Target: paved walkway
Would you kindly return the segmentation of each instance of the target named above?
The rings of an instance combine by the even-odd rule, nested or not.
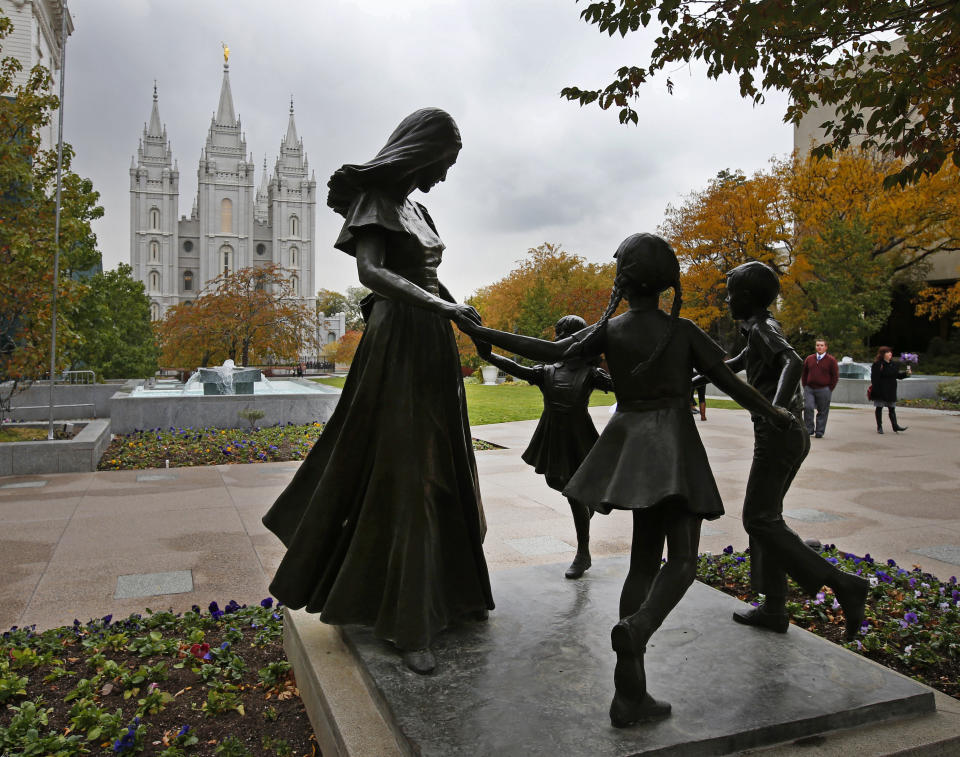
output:
[[[296,470],[296,463],[263,464],[0,478],[0,628],[35,624],[43,628],[110,613],[120,616],[146,608],[183,610],[212,600],[254,602],[267,595],[269,580],[284,550],[259,519]],[[849,551],[919,566],[943,578],[960,571],[960,415],[899,409],[899,420],[911,428],[907,433],[876,435],[872,407],[831,411],[827,437],[813,441],[813,448],[790,492],[786,504],[788,521],[804,538],[815,537]],[[531,421],[477,427],[474,435],[508,447],[476,454],[489,529],[485,549],[491,569],[556,561],[558,576],[573,555],[574,534],[567,502],[519,459],[536,423]],[[698,423],[728,514],[704,526],[701,549],[717,552],[730,543],[740,550],[748,542],[738,518],[752,450],[752,430],[746,412],[710,409],[708,422]],[[617,512],[594,518],[592,548],[596,557],[629,553],[630,515]],[[606,407],[592,410],[599,427],[609,418]],[[147,596],[155,589],[173,593]]]

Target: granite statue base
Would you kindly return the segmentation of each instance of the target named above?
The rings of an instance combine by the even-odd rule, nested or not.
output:
[[[434,676],[419,676],[405,668],[395,650],[362,627],[343,627],[341,641],[333,630],[304,613],[291,613],[286,643],[306,705],[322,711],[319,720],[337,720],[338,699],[360,695],[364,686],[370,697],[366,716],[354,702],[346,714],[381,740],[392,732],[396,751],[378,746],[378,753],[438,755],[721,755],[935,712],[934,691],[796,627],[783,636],[734,624],[730,614],[742,603],[697,582],[649,643],[646,668],[650,693],[673,704],[673,715],[662,722],[620,730],[610,727],[608,708],[612,697],[614,657],[608,641],[627,564],[625,557],[601,560],[580,581],[566,581],[557,565],[527,567],[491,573],[497,607],[485,623],[465,622],[446,631],[433,646],[438,665]],[[344,641],[353,656],[352,695],[323,693],[309,671],[311,654],[297,634],[325,633],[326,650],[312,653],[330,656]],[[356,754],[342,744],[324,747],[324,754]],[[310,713],[318,733],[327,728]]]

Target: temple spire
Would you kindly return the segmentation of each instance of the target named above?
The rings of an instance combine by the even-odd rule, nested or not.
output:
[[[219,103],[215,119],[215,123],[219,125],[233,126],[237,126],[233,102],[229,76],[229,65],[226,61],[226,53],[223,71],[223,77]]]
[[[163,137],[163,130],[160,119],[158,105],[158,96],[156,80],[154,81],[152,109],[149,124],[147,130],[147,136],[156,137]]]
[[[298,139],[294,116],[293,96],[291,95],[289,115],[288,126],[284,142],[284,146],[290,148],[296,148],[298,145]]]

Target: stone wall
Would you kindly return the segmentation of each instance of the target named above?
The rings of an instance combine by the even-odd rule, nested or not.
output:
[[[0,476],[82,472],[95,471],[98,463],[110,443],[111,437],[109,419],[87,421],[83,428],[73,439],[67,440],[12,442],[0,444]]]
[[[339,392],[326,393],[237,395],[209,396],[155,397],[117,393],[111,399],[110,414],[112,433],[125,434],[136,430],[156,428],[231,428],[244,427],[248,422],[239,416],[239,412],[246,409],[259,409],[265,412],[264,417],[256,421],[256,425],[262,427],[290,423],[301,425],[316,422],[326,422],[330,417],[340,396]]]

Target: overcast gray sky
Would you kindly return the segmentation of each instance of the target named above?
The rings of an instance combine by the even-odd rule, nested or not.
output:
[[[606,85],[617,66],[646,63],[649,37],[642,31],[623,40],[602,35],[578,19],[582,5],[570,0],[352,0],[249,2],[242,0],[73,0],[69,5],[76,26],[67,49],[65,137],[76,148],[75,171],[92,179],[107,213],[95,226],[106,269],[129,260],[129,165],[150,110],[154,78],[158,84],[160,108],[180,171],[180,213],[188,215],[197,187],[197,163],[218,98],[222,72],[221,40],[229,44],[233,99],[259,172],[265,153],[272,166],[286,127],[290,95],[294,97],[297,127],[318,182],[317,287],[341,290],[357,283],[354,261],[331,247],[343,220],[324,205],[328,177],[340,164],[371,159],[403,116],[422,106],[442,107],[459,122],[464,144],[458,163],[425,199],[447,248],[440,276],[459,299],[507,274],[528,248],[553,241],[591,261],[609,261],[620,240],[637,231],[654,231],[670,202],[676,204],[723,168],[753,171],[792,148],[792,130],[780,121],[787,101],[777,93],[757,109],[739,97],[735,79],[708,81],[696,67],[674,71],[675,95],[667,94],[662,80],[648,84],[638,105],[640,127],[620,126],[615,113],[562,101],[558,92],[566,85]]]

